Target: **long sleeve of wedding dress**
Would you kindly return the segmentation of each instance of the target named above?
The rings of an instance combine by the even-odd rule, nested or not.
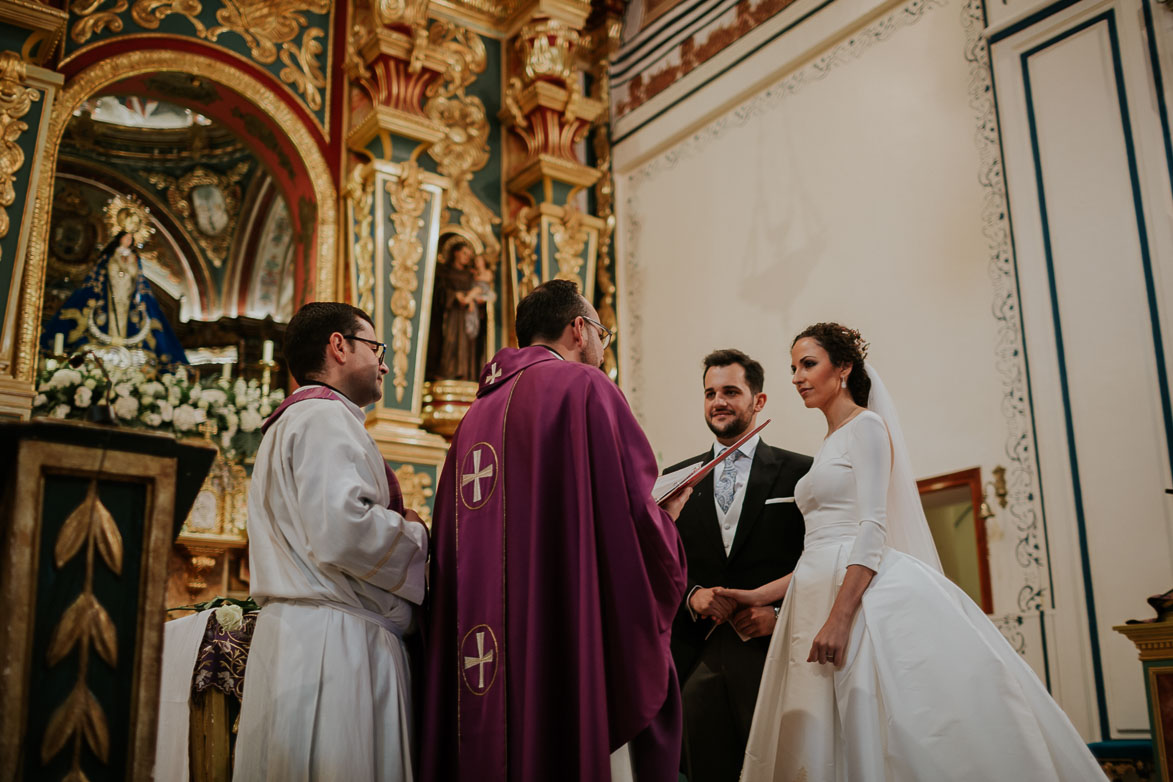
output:
[[[878,569],[886,543],[887,531],[886,505],[891,465],[889,440],[884,424],[877,416],[864,413],[848,432],[847,456],[852,465],[856,491],[856,506],[859,523],[859,530],[846,565],[862,565],[874,571]]]

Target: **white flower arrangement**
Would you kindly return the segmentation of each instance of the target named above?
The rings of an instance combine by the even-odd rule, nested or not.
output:
[[[234,381],[223,380],[217,375],[196,383],[185,367],[180,366],[171,372],[157,375],[150,369],[108,369],[111,383],[109,401],[113,414],[121,425],[165,432],[178,437],[199,436],[200,423],[213,420],[217,426],[217,441],[227,459],[240,461],[254,455],[260,444],[262,423],[286,396],[281,388],[264,395],[258,381],[239,378]],[[59,365],[49,358],[37,379],[33,415],[62,419],[85,419],[93,407],[107,402],[107,383],[100,370],[88,363],[77,370]]]

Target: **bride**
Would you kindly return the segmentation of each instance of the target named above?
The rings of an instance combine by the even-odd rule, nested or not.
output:
[[[754,590],[718,590],[744,605],[767,605],[784,599],[765,665],[741,777],[743,782],[912,782],[1029,780],[1033,782],[1103,781],[1105,776],[1074,728],[1034,674],[983,613],[958,587],[944,577],[919,500],[894,408],[876,373],[864,363],[867,347],[858,332],[834,323],[818,323],[799,334],[792,343],[793,381],[807,408],[818,408],[827,417],[828,433],[809,473],[796,485],[796,500],[806,519],[805,549],[794,573]]]

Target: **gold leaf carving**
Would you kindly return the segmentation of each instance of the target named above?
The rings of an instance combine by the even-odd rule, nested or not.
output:
[[[528,295],[540,282],[537,273],[537,242],[536,229],[530,227],[530,221],[539,214],[535,207],[524,207],[516,217],[516,232],[513,237],[518,274],[520,278],[518,282],[518,301]]]
[[[284,44],[280,55],[282,62],[287,66],[280,71],[280,78],[291,85],[304,96],[307,104],[313,111],[322,109],[322,97],[320,89],[326,87],[326,80],[317,57],[323,52],[323,47],[319,40],[324,34],[323,29],[314,27],[307,29],[303,35],[300,48],[290,43]]]
[[[460,224],[480,239],[485,249],[486,260],[493,266],[499,257],[500,244],[492,227],[501,221],[472,191],[470,184],[474,173],[484,168],[489,159],[488,139],[490,126],[483,102],[475,96],[466,96],[465,89],[486,68],[486,51],[482,40],[474,32],[447,22],[435,22],[429,33],[432,44],[445,52],[448,65],[436,94],[424,106],[425,115],[446,129],[446,135],[429,147],[428,153],[437,163],[439,172],[451,178],[453,185],[447,192],[445,206],[461,212]]]
[[[330,9],[330,0],[223,0],[224,6],[215,13],[220,26],[207,30],[206,37],[214,42],[224,32],[233,32],[244,38],[253,57],[260,63],[273,64],[277,57],[277,44],[290,43],[307,24],[306,12],[325,15]]]
[[[372,312],[374,303],[374,256],[375,244],[373,234],[373,219],[374,185],[369,166],[358,166],[352,171],[346,194],[352,204],[355,238],[353,249],[356,274],[357,306],[367,312]]]
[[[56,568],[61,568],[76,555],[82,543],[87,539],[91,526],[94,513],[94,504],[99,502],[97,495],[96,482],[91,482],[85,498],[81,504],[71,512],[64,522],[56,540],[54,552]]]
[[[98,502],[95,509],[96,511],[94,523],[98,549],[110,570],[116,574],[121,574],[123,551],[122,538],[115,521],[105,506]]]
[[[90,748],[103,763],[108,762],[109,748],[109,735],[105,717],[98,703],[83,681],[79,680],[67,698],[53,713],[47,725],[41,751],[42,764],[46,764],[64,747],[68,740],[78,734],[82,734]],[[74,771],[80,775],[79,763],[75,762]]]
[[[418,266],[423,254],[423,245],[419,237],[419,231],[425,223],[421,218],[428,196],[421,188],[421,169],[413,159],[402,163],[399,180],[386,183],[386,188],[395,211],[390,217],[396,232],[387,245],[392,258],[391,272],[389,276],[393,291],[390,303],[393,316],[391,349],[392,353],[392,379],[397,401],[402,401],[407,387],[407,372],[414,329],[411,322],[416,312],[415,292],[418,287]]]
[[[582,213],[572,205],[567,205],[562,220],[555,223],[552,229],[552,237],[556,246],[555,256],[558,266],[558,272],[555,276],[556,279],[568,280],[581,282],[579,274],[585,259],[581,256],[589,238],[588,232],[583,222]]]
[[[94,642],[96,650],[101,658],[113,668],[117,665],[117,636],[115,627],[109,615],[103,607],[91,596],[92,605],[90,615],[90,635]]]
[[[82,594],[73,602],[62,616],[52,635],[47,653],[48,665],[53,666],[67,655],[81,638],[89,632],[89,607],[88,595]]]
[[[157,29],[163,18],[171,14],[176,13],[186,17],[195,26],[197,33],[200,37],[206,37],[206,28],[198,18],[203,9],[199,0],[136,0],[131,12],[133,20],[140,26],[147,29]]]
[[[425,472],[417,472],[414,466],[410,464],[403,464],[395,473],[402,491],[405,506],[416,510],[424,524],[431,524],[431,511],[428,505],[428,500],[434,493],[432,488],[433,480],[431,475]]]
[[[20,119],[30,110],[32,102],[41,100],[39,92],[23,85],[27,70],[26,65],[15,52],[5,52],[0,55],[0,239],[8,234],[10,227],[10,219],[6,210],[15,202],[15,176],[25,162],[25,154],[17,142],[21,135],[28,129],[28,125]]]
[[[82,44],[94,35],[108,29],[112,32],[120,32],[123,27],[123,21],[117,16],[127,9],[129,0],[117,0],[113,6],[107,9],[98,10],[106,0],[74,0],[69,9],[72,16],[79,17],[71,30],[71,37],[75,43]]]

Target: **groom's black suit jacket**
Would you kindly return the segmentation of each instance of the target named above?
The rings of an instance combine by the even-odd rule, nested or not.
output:
[[[765,504],[766,500],[794,496],[796,483],[812,466],[812,457],[769,446],[759,440],[752,463],[741,512],[730,554],[726,556],[713,499],[715,474],[721,469],[720,465],[708,474],[696,487],[677,520],[677,527],[686,552],[688,583],[685,600],[695,586],[707,587],[754,588],[792,572],[802,551],[805,529],[801,513],[793,502]],[[712,622],[705,620],[694,621],[683,601],[673,625],[671,650],[682,687],[700,658]],[[745,645],[753,660],[749,666],[759,678],[770,640],[769,636],[750,640]],[[712,459],[710,450],[667,468],[666,472]]]

